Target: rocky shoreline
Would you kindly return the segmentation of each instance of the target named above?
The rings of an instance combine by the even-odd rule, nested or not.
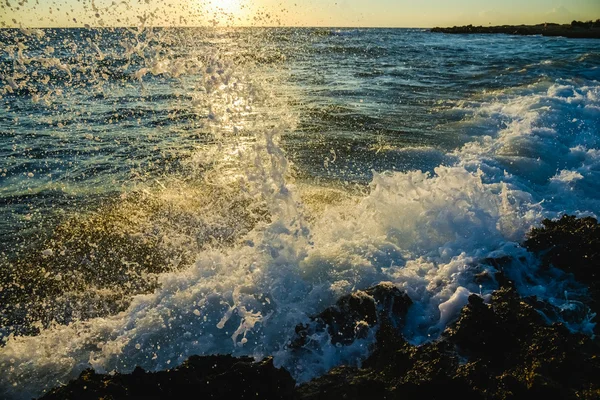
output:
[[[569,38],[591,38],[600,39],[600,20],[586,22],[574,21],[570,24],[562,24],[548,23],[533,25],[513,25],[491,26],[475,26],[471,25],[448,27],[444,28],[440,27],[431,28],[431,32],[445,33],[450,34],[499,34],[522,35],[535,35],[550,36],[554,37],[559,36]]]
[[[509,399],[532,398],[557,399],[600,399],[600,341],[597,337],[572,332],[562,323],[548,323],[547,315],[561,312],[562,321],[577,317],[533,297],[521,298],[503,270],[511,259],[491,259],[483,261],[495,267],[495,276],[486,278],[496,280],[499,286],[488,305],[479,295],[472,294],[458,319],[448,326],[438,340],[418,346],[409,343],[399,334],[412,301],[407,295],[391,284],[383,284],[342,297],[334,306],[313,317],[309,324],[297,326],[295,338],[290,345],[296,351],[306,351],[308,336],[325,329],[339,345],[347,345],[376,328],[376,342],[370,356],[358,367],[341,366],[310,382],[298,386],[286,369],[276,369],[271,358],[256,362],[249,358],[235,358],[228,355],[190,357],[184,364],[171,370],[152,373],[138,368],[130,374],[101,375],[87,369],[75,380],[46,394],[42,399],[169,399],[173,398],[348,399],[444,399],[453,394],[463,399]],[[593,311],[599,311],[600,226],[595,219],[565,216],[557,221],[546,220],[541,228],[533,229],[523,246],[540,258],[542,269],[554,266],[572,275],[590,288],[587,304]]]

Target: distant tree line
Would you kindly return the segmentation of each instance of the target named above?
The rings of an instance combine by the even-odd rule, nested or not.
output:
[[[575,20],[571,22],[571,25],[574,29],[575,27],[580,28],[588,28],[586,29],[593,28],[600,28],[600,19],[595,20],[597,21],[592,21],[592,20],[585,22],[579,21],[575,21]]]

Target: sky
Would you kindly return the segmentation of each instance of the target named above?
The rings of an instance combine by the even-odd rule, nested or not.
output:
[[[383,27],[424,27],[466,25],[532,24],[545,22],[568,23],[575,19],[584,21],[600,19],[600,0],[394,0],[0,0],[0,26],[32,28],[39,27],[92,26],[211,26],[274,26]]]

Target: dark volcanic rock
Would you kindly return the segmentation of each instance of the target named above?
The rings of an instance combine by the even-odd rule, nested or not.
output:
[[[600,226],[595,218],[588,217],[579,219],[573,216],[564,215],[561,219],[554,221],[547,219],[543,221],[543,227],[533,229],[524,244],[529,251],[536,253],[545,267],[552,265],[574,275],[575,279],[588,286],[590,295],[592,299],[591,307],[598,315],[600,311]]]
[[[561,25],[552,23],[539,24],[535,25],[521,25],[483,26],[475,26],[471,25],[442,28],[440,27],[432,28],[431,32],[454,34],[502,34],[525,35],[561,36],[569,38],[600,38],[600,20],[595,21],[583,22],[574,21],[570,24],[565,24]]]
[[[318,315],[312,318],[311,324],[299,324],[296,328],[296,337],[292,342],[292,347],[300,348],[306,344],[306,338],[316,332],[323,332],[326,328],[330,335],[333,344],[340,343],[344,345],[351,344],[354,340],[366,337],[369,330],[384,320],[390,321],[397,326],[401,324],[412,302],[408,296],[390,283],[383,283],[363,291],[358,291],[342,297],[337,301],[336,305],[328,308]]]
[[[543,227],[533,229],[524,244],[529,251],[536,252],[544,265],[553,265],[567,272],[573,273],[577,279],[587,284],[598,284],[600,277],[600,227],[596,219],[589,217],[578,219],[573,216],[564,216],[556,221],[546,219],[542,222]]]
[[[548,326],[534,308],[522,301],[513,289],[501,289],[495,293],[491,305],[487,305],[476,295],[471,296],[459,319],[446,330],[440,340],[420,346],[409,345],[392,326],[382,326],[378,334],[378,347],[361,369],[341,367],[298,388],[298,397],[304,399],[335,398],[360,399],[370,392],[372,398],[405,399],[428,398],[445,400],[450,392],[462,398],[477,399],[537,398],[554,399],[598,398],[600,394],[600,351],[598,344],[585,335],[573,334],[560,324]]]
[[[286,370],[274,368],[271,358],[255,364],[251,358],[237,358],[226,356],[192,356],[181,366],[171,370],[152,373],[146,372],[139,367],[130,374],[101,375],[91,370],[83,371],[79,378],[63,387],[52,390],[41,399],[47,400],[70,399],[95,400],[101,398],[106,400],[127,399],[183,399],[187,398],[216,399],[287,399],[292,398],[295,382]]]

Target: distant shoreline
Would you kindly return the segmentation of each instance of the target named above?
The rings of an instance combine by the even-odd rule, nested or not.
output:
[[[444,28],[438,27],[432,28],[431,32],[445,33],[450,34],[500,34],[523,35],[562,36],[568,38],[587,38],[600,39],[600,18],[599,20],[586,22],[574,21],[570,24],[566,24],[546,23],[534,25],[512,25],[490,26],[487,27],[470,25],[449,27]]]

